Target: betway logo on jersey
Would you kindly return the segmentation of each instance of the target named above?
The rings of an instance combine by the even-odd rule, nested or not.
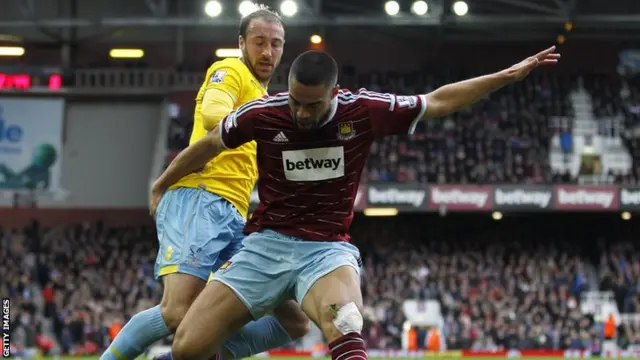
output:
[[[368,186],[368,205],[372,206],[375,205],[394,205],[398,206],[405,205],[410,205],[415,208],[420,208],[424,203],[426,195],[426,190],[392,187],[379,188],[381,187]]]
[[[530,210],[535,209],[545,209],[550,206],[553,193],[550,188],[522,187],[496,187],[494,194],[494,204],[497,208]]]
[[[301,150],[283,151],[282,156],[283,166],[286,179],[290,181],[319,181],[339,178],[344,176],[344,150],[342,146],[334,147],[320,148]]]
[[[632,209],[636,209],[640,208],[640,189],[636,188],[621,188],[620,191],[620,203],[622,207]]]
[[[429,207],[432,209],[439,209],[443,206],[450,210],[487,210],[492,207],[491,188],[471,186],[430,186]]]
[[[607,186],[595,186],[591,187],[585,186],[557,186],[555,189],[556,209],[575,210],[601,210],[605,209],[609,210],[618,208],[620,203],[619,199],[618,188]]]

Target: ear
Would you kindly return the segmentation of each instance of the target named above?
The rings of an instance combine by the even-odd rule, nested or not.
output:
[[[336,84],[336,85],[331,91],[331,99],[335,98],[338,94],[339,92],[340,86]]]
[[[239,35],[238,39],[239,43],[239,47],[241,50],[245,50],[244,49],[246,45],[245,40],[242,35]]]

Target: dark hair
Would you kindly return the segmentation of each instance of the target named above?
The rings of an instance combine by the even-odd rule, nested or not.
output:
[[[265,5],[258,5],[258,9],[242,18],[240,23],[239,30],[239,36],[246,37],[248,28],[250,24],[253,20],[260,19],[270,23],[278,23],[284,27],[281,17],[275,12],[271,10]]]
[[[298,82],[304,85],[311,86],[320,85],[333,86],[337,83],[338,73],[338,65],[334,58],[327,53],[320,51],[315,51],[311,50],[303,53],[296,58],[293,62],[290,69],[289,78],[293,77]]]

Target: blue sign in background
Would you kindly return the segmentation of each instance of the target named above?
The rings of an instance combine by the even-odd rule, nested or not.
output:
[[[43,190],[56,190],[60,188],[60,183],[64,105],[64,99],[40,99],[8,98],[0,100],[0,190],[15,190],[32,188]]]

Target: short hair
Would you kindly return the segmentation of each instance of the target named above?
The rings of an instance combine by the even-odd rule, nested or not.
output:
[[[326,52],[312,50],[303,53],[296,58],[293,62],[290,69],[289,78],[293,77],[296,81],[304,85],[311,86],[322,85],[329,86],[333,86],[337,83],[338,75],[338,65],[334,58]]]
[[[256,4],[256,10],[243,17],[240,22],[239,29],[239,35],[243,37],[243,38],[247,36],[247,31],[250,24],[253,20],[260,19],[265,21],[269,23],[279,23],[283,27],[285,27],[279,14],[271,10],[268,6],[260,4]]]

